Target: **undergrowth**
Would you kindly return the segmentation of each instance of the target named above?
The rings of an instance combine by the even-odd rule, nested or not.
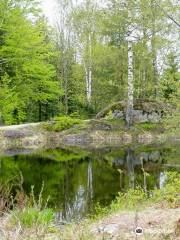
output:
[[[23,207],[19,207],[19,205],[14,206],[14,209],[10,211],[10,221],[12,225],[15,225],[20,224],[22,228],[23,227],[31,228],[35,226],[46,226],[50,224],[53,220],[54,218],[54,214],[53,210],[47,207],[49,199],[49,197],[44,203],[43,196],[44,183],[43,182],[41,190],[39,194],[38,199],[35,198],[34,191],[34,186],[31,187],[31,192],[30,196],[26,196],[26,202]]]
[[[111,203],[110,207],[106,208],[108,207],[103,208],[98,204],[96,207],[96,214],[92,217],[97,219],[102,217],[103,216],[111,214],[117,211],[124,210],[136,210],[155,204],[161,204],[162,207],[175,208],[180,207],[180,178],[179,173],[175,172],[168,172],[167,171],[166,176],[167,181],[164,187],[165,188],[152,190],[151,192],[145,192],[142,188],[132,189],[129,190],[125,193],[119,193],[119,194],[115,200]]]
[[[77,118],[73,118],[68,116],[61,116],[59,117],[55,117],[52,122],[53,123],[44,123],[43,127],[47,130],[50,131],[54,131],[56,132],[65,130],[70,128],[76,125],[82,124],[83,120]]]

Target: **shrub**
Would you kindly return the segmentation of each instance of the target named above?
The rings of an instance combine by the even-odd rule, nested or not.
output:
[[[176,172],[166,172],[167,180],[165,187],[162,189],[154,190],[153,195],[152,201],[155,202],[165,202],[169,205],[168,206],[173,208],[180,207],[180,177],[178,173]]]
[[[105,117],[105,119],[110,120],[114,119],[113,113],[112,110],[110,110]]]
[[[129,189],[127,192],[123,193],[119,193],[119,194],[115,200],[111,203],[110,207],[106,207],[104,208],[97,204],[96,209],[96,216],[93,218],[99,218],[105,215],[106,215],[110,214],[119,210],[137,210],[142,207],[144,206],[146,207],[151,204],[162,203],[169,207],[173,208],[180,207],[180,178],[179,173],[175,172],[167,172],[166,175],[166,183],[163,189],[156,189],[151,192],[152,193],[146,192],[141,188],[133,189]]]
[[[75,125],[81,124],[83,121],[83,120],[75,118],[72,118],[68,116],[59,116],[61,117],[56,117],[54,118],[54,122],[51,124],[46,124],[43,126],[47,129],[45,130],[52,131],[58,131],[56,132],[68,129],[74,126]]]

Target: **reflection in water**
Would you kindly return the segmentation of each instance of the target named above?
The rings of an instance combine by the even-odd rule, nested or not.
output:
[[[64,219],[68,222],[72,220],[73,219],[77,219],[77,220],[83,216],[85,216],[86,213],[91,211],[92,204],[93,198],[93,171],[92,160],[89,160],[87,166],[87,179],[86,183],[88,184],[83,184],[84,180],[81,182],[71,202],[68,194],[70,193],[68,192],[66,192],[66,197],[64,202],[65,206],[62,212],[58,212],[57,217],[58,217],[58,221],[62,222]]]
[[[16,175],[21,171],[24,178],[24,182],[23,187],[28,195],[33,184],[37,198],[43,182],[45,183],[44,192],[44,201],[50,196],[49,204],[57,211],[57,221],[70,221],[73,219],[79,219],[93,212],[95,205],[98,203],[103,206],[107,206],[117,196],[119,191],[124,191],[130,188],[134,188],[140,185],[146,191],[156,188],[162,188],[166,180],[164,163],[168,163],[168,159],[179,159],[178,150],[176,155],[172,155],[172,153],[166,149],[151,149],[135,150],[130,148],[120,149],[105,149],[105,151],[86,152],[72,149],[70,150],[61,150],[63,149],[50,150],[40,154],[32,155],[27,155],[5,156],[0,158],[0,180],[5,182]]]
[[[162,189],[164,187],[166,179],[166,174],[164,172],[160,172],[159,184],[159,188]]]
[[[65,203],[65,207],[63,211],[62,212],[60,211],[58,215],[58,221],[63,221],[64,219],[68,222],[77,217],[79,212],[83,213],[85,209],[85,198],[84,200],[85,191],[84,187],[80,185],[75,196],[74,197],[73,201],[70,205],[70,202],[66,200]]]
[[[90,208],[91,208],[93,197],[93,172],[92,165],[92,161],[91,159],[88,163],[88,172],[87,176],[88,174],[87,181],[87,209]]]
[[[134,166],[134,155],[132,150],[130,149],[126,149],[126,154],[127,166],[129,181],[129,188],[133,188],[134,190],[135,185],[135,181]]]

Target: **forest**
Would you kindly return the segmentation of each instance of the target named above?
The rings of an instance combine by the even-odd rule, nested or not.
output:
[[[180,0],[32,0],[0,0],[0,240],[22,239],[47,240],[127,240],[142,239],[151,240],[180,239],[180,123]],[[43,8],[43,1],[49,8],[54,1],[53,23]]]
[[[133,99],[156,100],[173,103],[179,99],[179,85],[180,75],[179,68],[180,6],[177,0],[127,0],[106,0],[101,3],[95,0],[73,1],[56,1],[55,21],[54,26],[50,25],[43,13],[37,0],[1,0],[0,8],[0,124],[17,124],[27,122],[36,122],[49,120],[56,116],[66,115],[75,116],[82,119],[91,118],[110,103],[123,100],[127,101],[129,109],[133,108]]]

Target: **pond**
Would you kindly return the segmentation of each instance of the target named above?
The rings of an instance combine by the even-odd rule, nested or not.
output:
[[[43,200],[49,199],[49,206],[55,209],[57,222],[68,222],[74,220],[78,220],[85,217],[89,214],[93,214],[96,205],[107,206],[115,199],[119,192],[139,186],[143,187],[145,191],[149,191],[155,188],[162,188],[164,184],[166,171],[180,170],[179,166],[180,155],[178,150],[180,146],[150,146],[126,147],[112,148],[106,147],[102,149],[87,150],[83,150],[79,148],[57,149],[34,153],[17,151],[8,151],[5,156],[0,156],[0,181],[5,182],[19,175],[20,172],[23,177],[23,189],[29,195],[31,191],[31,186],[34,186],[34,195],[38,198],[43,185]],[[14,185],[12,192],[16,190]]]

